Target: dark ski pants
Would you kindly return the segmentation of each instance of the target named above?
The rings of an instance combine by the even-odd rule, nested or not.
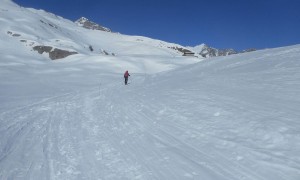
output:
[[[128,77],[125,77],[125,85],[127,85],[128,79]]]

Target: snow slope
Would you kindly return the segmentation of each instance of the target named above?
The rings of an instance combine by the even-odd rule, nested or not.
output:
[[[99,55],[104,50],[110,54],[114,53],[119,56],[126,55],[153,55],[171,57],[183,55],[181,53],[169,47],[183,47],[179,45],[162,41],[139,36],[129,36],[116,33],[107,32],[103,31],[86,29],[71,21],[50,13],[44,11],[21,7],[8,0],[1,0],[0,3],[1,7],[0,12],[0,21],[1,25],[0,30],[2,36],[8,36],[10,41],[17,41],[30,51],[32,47],[40,45],[49,46],[66,50],[75,51],[82,55]],[[88,46],[92,46],[95,51],[91,52]],[[14,34],[18,36],[13,36]]]
[[[29,51],[23,44],[6,34],[6,30],[11,29],[10,22],[2,18],[0,29],[1,42],[0,49],[0,180],[83,179],[129,179],[158,179],[252,180],[298,180],[300,176],[300,60],[300,45],[216,58],[204,61],[193,58],[170,56],[160,48],[152,53],[141,47],[141,54],[137,54],[126,48],[134,44],[127,39],[119,42],[120,46],[112,46],[121,55],[117,56],[106,56],[83,51],[79,55],[71,56],[61,61],[51,61],[35,52]],[[9,2],[2,0],[0,18],[15,6]],[[131,74],[128,87],[124,85],[122,74],[127,68]],[[19,27],[20,33],[25,34],[26,29]],[[76,42],[73,48],[78,45],[76,38],[69,41]],[[157,48],[145,43],[145,47]],[[116,38],[115,45],[121,39]],[[49,36],[45,31],[42,35]],[[66,38],[62,35],[60,41]]]
[[[18,99],[17,104],[21,103],[26,104],[39,98],[45,94],[60,95],[75,89],[83,89],[91,84],[99,83],[105,81],[110,81],[105,78],[99,79],[104,74],[118,73],[119,78],[126,69],[133,73],[153,73],[168,70],[188,64],[194,63],[199,61],[199,59],[182,57],[180,53],[167,47],[175,46],[182,47],[174,44],[139,36],[130,36],[100,31],[86,29],[66,19],[44,11],[21,7],[9,0],[0,0],[0,48],[1,62],[0,60],[1,74],[0,79],[4,87],[0,89],[0,100],[7,103],[1,103],[0,107],[6,108],[15,107],[14,99]],[[38,54],[38,52],[32,50],[33,46],[42,45],[78,52],[79,54],[70,56],[61,60],[53,62],[48,58],[48,53]],[[74,87],[73,82],[82,81],[82,88]],[[62,88],[57,84],[69,83],[69,86]],[[26,82],[27,84],[26,89],[21,86]],[[102,51],[106,51],[110,55],[105,55]],[[90,51],[89,46],[93,47],[94,51]],[[114,57],[112,53],[116,54]]]
[[[204,61],[172,71],[155,74],[131,74],[129,86],[124,86],[121,74],[81,69],[82,64],[58,63],[42,76],[38,78],[34,72],[24,70],[15,66],[13,71],[5,72],[7,67],[1,67],[1,73],[8,76],[5,78],[1,75],[0,150],[0,179],[202,179],[213,180],[217,179],[276,180],[298,180],[300,176],[300,131],[299,116],[300,99],[299,68],[300,46],[288,47],[220,58]],[[36,65],[37,69],[47,70],[43,65]],[[18,82],[19,74],[27,77]],[[73,67],[68,69],[65,64]]]

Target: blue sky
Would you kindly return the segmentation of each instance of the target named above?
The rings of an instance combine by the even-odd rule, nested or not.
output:
[[[145,36],[187,46],[193,46],[204,43],[217,48],[233,48],[237,50],[241,50],[249,48],[259,48],[257,49],[269,48],[300,44],[300,0],[188,0],[184,1],[180,0],[71,0],[50,0],[46,1],[40,0],[12,0],[22,6],[45,10],[74,21],[83,16],[112,30],[124,34]]]

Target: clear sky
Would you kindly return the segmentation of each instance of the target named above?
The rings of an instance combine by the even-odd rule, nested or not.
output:
[[[249,48],[256,48],[258,49],[269,48],[300,44],[300,0],[184,0],[186,1],[178,0],[12,0],[22,6],[45,10],[74,21],[83,16],[99,24],[109,28],[116,32],[131,35],[139,35],[162,40],[187,46],[193,46],[204,43],[217,48],[233,48],[237,50],[241,50]]]

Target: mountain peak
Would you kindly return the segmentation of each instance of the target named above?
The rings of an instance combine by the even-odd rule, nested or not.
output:
[[[212,47],[209,46],[203,43],[203,44],[198,45],[194,47],[186,47],[197,54],[201,55],[203,57],[209,57],[222,56],[226,56],[234,54],[243,53],[255,51],[257,50],[255,48],[251,48],[244,50],[240,52],[237,51],[231,48],[225,49],[219,49]]]
[[[96,23],[91,21],[88,19],[84,17],[79,18],[77,21],[74,22],[78,25],[83,27],[87,29],[98,30],[108,32],[113,32],[110,29],[100,25]]]
[[[82,17],[80,18],[75,22],[79,22],[83,23],[90,20],[86,19],[88,18]]]

